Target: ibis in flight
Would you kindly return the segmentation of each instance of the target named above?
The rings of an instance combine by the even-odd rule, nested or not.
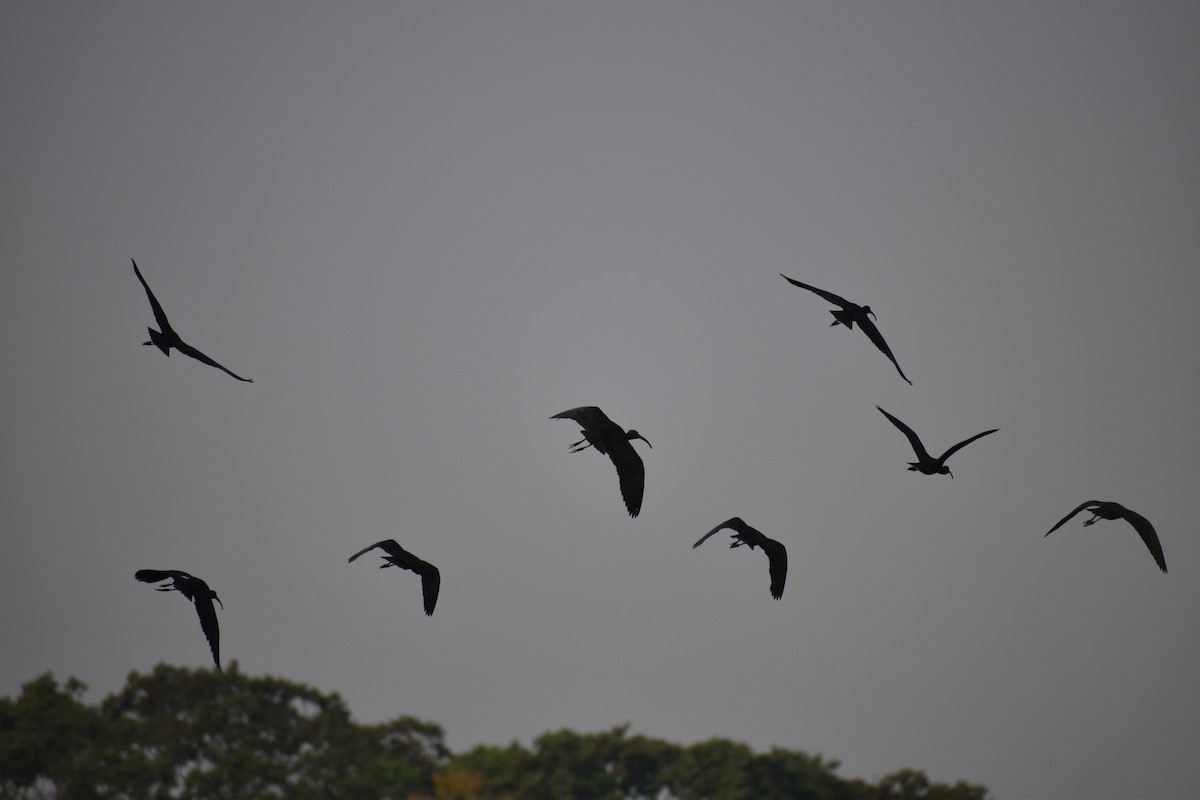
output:
[[[643,461],[630,442],[639,438],[652,448],[651,443],[635,430],[626,431],[612,421],[597,407],[578,407],[553,415],[552,419],[570,419],[579,424],[584,438],[570,446],[571,452],[579,452],[590,446],[609,457],[617,470],[621,493],[630,517],[637,517],[640,511],[644,491],[645,473]]]
[[[219,672],[221,668],[219,658],[219,626],[213,599],[223,606],[216,592],[211,589],[205,581],[181,570],[166,570],[140,569],[135,572],[135,578],[140,581],[150,583],[165,582],[155,589],[165,592],[174,590],[178,591],[194,604],[199,617],[202,630],[209,644],[213,659]]]
[[[932,458],[926,450],[916,433],[907,425],[878,406],[876,407],[901,431],[906,435],[918,459],[914,462],[909,462],[909,471],[919,471],[925,475],[942,474],[949,474],[952,479],[953,474],[945,463],[950,456],[968,444],[982,437],[995,432],[1000,429],[992,429],[977,434],[952,446],[936,459]]]
[[[832,293],[803,283],[781,274],[791,284],[806,289],[839,306],[839,310],[829,310],[835,320],[830,326],[841,324],[852,330],[856,322],[862,331],[878,349],[888,357],[894,365],[902,378],[911,385],[912,381],[908,379],[899,366],[897,360],[875,324],[870,318],[874,313],[869,306],[860,306]]]
[[[222,370],[237,380],[245,382],[254,382],[250,379],[241,377],[182,340],[171,326],[163,309],[140,272],[135,262],[131,258],[136,275],[144,287],[155,317],[161,331],[148,327],[150,339],[142,345],[155,345],[169,358],[171,347],[199,361]]]
[[[1161,571],[1166,573],[1167,569],[1163,552],[1158,536],[1152,524],[1146,518],[1116,502],[1091,500],[1081,504],[1052,527],[1045,536],[1056,530],[1081,511],[1086,510],[1093,516],[1082,524],[1089,527],[1101,518],[1109,520],[1124,519],[1132,526],[1142,539]]]
[[[348,559],[348,564],[373,549],[380,548],[387,554],[382,557],[386,560],[379,568],[385,568],[393,566],[413,572],[421,576],[425,614],[429,617],[433,612],[438,598],[440,587],[440,572],[437,567],[420,559],[402,548],[395,540],[390,539],[378,542],[357,552]]]
[[[745,545],[751,548],[761,547],[769,559],[770,591],[775,600],[780,599],[784,590],[787,570],[787,553],[784,545],[767,537],[759,531],[745,523],[740,517],[734,517],[713,528],[693,545],[694,549],[722,529],[728,528],[734,531],[730,547],[735,548]]]

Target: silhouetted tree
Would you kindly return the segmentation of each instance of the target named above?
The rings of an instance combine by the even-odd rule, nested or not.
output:
[[[73,677],[62,686],[48,673],[25,684],[18,699],[0,698],[0,798],[42,797],[42,790],[52,787],[71,788],[64,796],[87,796],[85,792],[74,792],[75,787],[87,787],[96,779],[97,741],[102,739],[103,725],[98,712],[79,700],[87,686]]]
[[[26,684],[17,699],[0,698],[0,800],[133,798],[137,800],[234,800],[269,797],[422,800],[898,800],[988,800],[987,788],[962,782],[951,785],[932,783],[923,772],[905,768],[874,783],[837,777],[838,762],[778,747],[757,755],[745,745],[718,738],[686,746],[629,733],[627,725],[584,735],[566,729],[541,735],[529,749],[515,742],[504,747],[479,746],[456,756],[445,747],[441,727],[406,716],[376,725],[354,723],[341,697],[279,678],[244,676],[233,662],[224,673],[159,665],[149,675],[131,673],[124,688],[93,707],[80,701],[86,686],[73,678],[61,685],[48,673]]]
[[[943,784],[931,783],[923,771],[910,769],[904,769],[888,775],[880,780],[877,793],[872,796],[878,800],[987,800],[989,793],[985,787],[960,781],[951,786]]]
[[[131,674],[124,690],[105,699],[97,711],[78,702],[83,686],[74,680],[62,691],[48,674],[26,686],[16,704],[6,700],[0,707],[0,783],[7,797],[34,797],[37,790],[53,787],[59,797],[192,798],[206,800],[284,796],[291,798],[406,798],[413,793],[431,795],[435,768],[449,757],[440,726],[406,717],[378,725],[356,725],[338,694],[326,695],[304,685],[272,677],[248,678],[233,663],[225,673],[159,665],[150,675]]]

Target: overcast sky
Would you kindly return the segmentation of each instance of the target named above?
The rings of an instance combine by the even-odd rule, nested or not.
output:
[[[1194,518],[1199,481],[1200,5],[1193,3],[544,2],[161,4],[8,2],[0,14],[0,264],[0,356],[5,366],[0,519],[8,553],[0,564],[0,695],[48,670],[87,681],[93,702],[161,661],[198,667],[212,663],[191,607],[132,579],[139,567],[187,569],[219,591],[223,657],[248,673],[277,675],[341,693],[361,722],[412,714],[444,725],[452,749],[630,723],[634,732],[687,744],[715,736],[841,759],[841,775],[875,779],[902,766],[987,784],[999,798],[1197,798],[1200,553]],[[593,452],[570,455],[579,427],[550,415],[591,404],[649,438],[642,515],[626,516],[611,463]],[[774,602],[762,552],[691,543],[734,514],[789,548],[788,587]],[[860,332],[830,327],[829,303],[784,281],[779,272],[873,307],[911,387]],[[1049,527],[1085,499],[1123,502],[1155,523],[1170,572],[1164,576],[1127,523]],[[422,614],[419,579],[349,555],[387,537],[442,568],[442,595],[433,618]],[[183,338],[254,383],[140,344],[154,319],[129,259],[134,257]],[[935,453],[984,429],[1001,428],[952,457],[955,479],[905,471],[913,452],[875,405],[911,424]]]

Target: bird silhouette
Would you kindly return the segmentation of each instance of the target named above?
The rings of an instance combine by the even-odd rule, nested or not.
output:
[[[584,438],[570,446],[571,452],[579,452],[590,446],[609,457],[617,470],[621,493],[630,516],[637,517],[640,512],[644,490],[645,474],[643,461],[631,444],[632,439],[640,439],[652,447],[649,441],[635,430],[631,429],[627,432],[611,420],[597,407],[578,407],[553,415],[552,419],[570,419],[579,424]]]
[[[1083,526],[1091,526],[1100,518],[1109,520],[1124,519],[1136,530],[1162,572],[1167,572],[1163,551],[1157,534],[1153,526],[1146,518],[1116,502],[1091,500],[1081,504],[1052,527],[1044,536],[1048,536],[1081,511],[1086,510],[1093,516],[1084,522]]]
[[[378,547],[388,554],[383,556],[385,562],[380,568],[395,566],[418,574],[421,578],[425,613],[429,617],[434,611],[440,588],[440,572],[437,567],[418,558],[404,549],[393,538],[375,543],[359,551],[348,559],[348,563],[352,562],[360,556]]]
[[[252,382],[252,379],[243,378],[217,362],[182,340],[171,326],[163,309],[142,275],[135,261],[131,259],[136,274],[144,288],[161,331],[148,327],[150,339],[142,345],[156,345],[168,358],[172,347],[184,354],[204,363],[222,370],[239,381]]]
[[[982,432],[958,443],[946,450],[942,455],[935,459],[929,455],[916,433],[907,425],[877,405],[877,408],[900,430],[906,435],[918,459],[916,462],[909,462],[909,471],[919,471],[926,475],[941,474],[949,474],[953,479],[953,474],[945,463],[948,458],[964,446],[982,437],[995,432],[1000,429],[993,429]]]
[[[184,571],[170,570],[141,569],[135,572],[135,578],[140,581],[150,583],[164,581],[163,585],[156,587],[158,591],[178,591],[194,604],[199,618],[202,630],[209,644],[216,668],[221,671],[219,656],[219,626],[213,599],[223,606],[216,592],[210,589],[206,582]]]
[[[769,559],[770,591],[775,600],[780,599],[784,590],[787,570],[787,553],[784,545],[767,537],[756,529],[748,525],[739,517],[734,517],[720,524],[707,533],[692,546],[694,549],[723,528],[728,528],[734,531],[730,548],[746,545],[753,549],[760,546]]]
[[[863,332],[877,348],[889,358],[902,378],[911,385],[912,381],[908,379],[899,366],[897,360],[875,324],[870,318],[874,313],[869,306],[862,306],[852,303],[837,295],[797,281],[780,273],[789,283],[808,290],[841,307],[839,310],[829,310],[836,320],[830,326],[842,324],[851,330],[856,322]]]

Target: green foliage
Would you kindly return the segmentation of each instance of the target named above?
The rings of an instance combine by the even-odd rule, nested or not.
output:
[[[449,756],[439,726],[405,717],[380,725],[356,725],[339,695],[325,695],[309,687],[276,678],[251,678],[239,673],[235,662],[224,673],[159,666],[149,675],[131,674],[123,691],[105,699],[98,710],[77,701],[84,687],[74,680],[61,690],[48,674],[27,685],[16,702],[0,701],[0,798],[35,797],[52,785],[60,797],[182,798],[200,800],[277,797],[298,798],[401,798],[432,793],[434,769]]]
[[[564,730],[539,736],[530,751],[515,742],[505,747],[479,746],[451,759],[450,765],[482,778],[482,785],[471,798],[531,800],[762,800],[988,800],[987,788],[960,782],[952,786],[930,783],[922,771],[904,770],[884,778],[878,785],[837,777],[838,762],[778,747],[759,755],[743,744],[717,738],[685,747],[641,736],[627,737],[628,726],[620,726],[604,733],[582,734]]]
[[[685,746],[628,733],[628,725],[589,735],[563,730],[538,736],[530,750],[515,742],[505,747],[479,746],[455,756],[448,751],[440,726],[406,716],[374,726],[354,723],[341,697],[282,679],[244,676],[233,662],[224,673],[159,666],[149,675],[131,674],[125,687],[93,708],[79,700],[86,687],[73,678],[60,686],[49,673],[25,684],[18,699],[0,698],[0,800],[42,797],[213,800],[280,797],[297,798],[496,800],[919,800],[988,800],[987,788],[962,782],[951,785],[932,783],[923,772],[905,768],[874,784],[837,777],[838,762],[778,747],[757,755],[746,745],[718,738]]]
[[[703,800],[707,798],[720,798],[724,800],[754,800],[746,779],[753,752],[746,745],[722,739],[712,739],[691,746],[683,750],[680,756],[667,772],[666,783],[672,795],[683,800]]]
[[[37,796],[37,787],[43,783],[86,784],[92,775],[91,768],[95,754],[93,745],[101,737],[102,725],[98,713],[78,700],[87,687],[73,677],[62,687],[47,673],[25,684],[18,699],[0,698],[0,798]]]
[[[988,791],[984,786],[973,785],[960,781],[952,786],[931,783],[923,771],[904,769],[886,776],[880,781],[878,791],[873,797],[879,800],[988,800]]]

